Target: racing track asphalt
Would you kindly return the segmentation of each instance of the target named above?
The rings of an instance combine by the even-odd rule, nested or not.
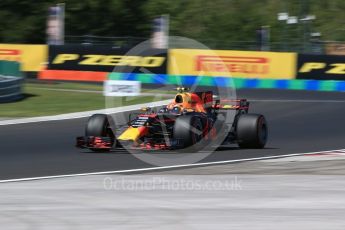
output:
[[[297,153],[338,149],[343,149],[345,141],[345,93],[327,92],[299,91],[258,90],[238,90],[237,95],[251,100],[250,112],[261,113],[265,115],[269,125],[269,141],[265,149],[257,150],[247,150],[234,147],[221,149],[211,154],[200,162],[209,162]],[[94,153],[74,148],[75,137],[83,134],[86,118],[0,126],[0,180],[9,179],[58,175],[143,168],[152,166],[123,151],[118,151],[110,153]]]

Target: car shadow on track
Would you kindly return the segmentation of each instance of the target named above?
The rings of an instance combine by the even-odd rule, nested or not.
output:
[[[147,153],[154,154],[163,154],[167,155],[178,154],[185,154],[187,153],[182,150],[183,151],[169,150],[164,151],[154,150],[134,150],[119,149],[115,149],[105,152],[94,152],[90,150],[86,150],[79,152],[83,154],[98,155],[104,155],[125,154],[149,154]],[[278,150],[279,148],[272,147],[268,147],[261,149],[243,149],[239,147],[235,146],[221,146],[212,151],[213,153],[222,152],[233,151],[237,151],[242,150],[240,151],[249,150]],[[198,151],[194,153],[200,153],[206,151]]]

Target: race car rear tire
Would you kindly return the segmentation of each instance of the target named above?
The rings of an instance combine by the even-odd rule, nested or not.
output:
[[[174,125],[173,134],[174,138],[178,140],[182,143],[182,147],[185,148],[192,146],[200,142],[203,137],[202,130],[203,132],[203,127],[201,119],[197,116],[189,115],[185,115],[177,118]]]
[[[255,114],[241,114],[237,121],[236,128],[236,132],[238,144],[241,148],[264,148],[265,145],[267,141],[268,133],[268,129],[266,120],[263,115]]]
[[[110,128],[110,125],[108,117],[106,114],[93,114],[89,119],[86,126],[85,131],[85,136],[104,137],[109,137],[114,138],[114,136]],[[98,152],[109,151],[108,149],[103,149],[91,148],[92,151]]]

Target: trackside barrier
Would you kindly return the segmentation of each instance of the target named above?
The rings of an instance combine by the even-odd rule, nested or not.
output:
[[[9,76],[4,76],[0,75],[0,103],[10,102],[18,100],[22,98],[22,92],[21,88],[22,82],[22,78]]]
[[[241,88],[258,88],[333,91],[345,91],[345,56],[323,55],[311,55],[283,52],[269,52],[225,50],[180,49],[158,50],[148,50],[148,52],[132,56],[127,55],[128,49],[114,49],[109,46],[98,46],[66,45],[64,46],[49,46],[49,63],[46,70],[40,71],[38,78],[44,80],[82,81],[93,82],[102,82],[108,79],[113,80],[128,80],[139,81],[145,84],[195,85],[232,87]],[[117,73],[109,73],[114,70]]]
[[[21,91],[23,79],[21,76],[21,72],[19,70],[20,66],[18,62],[2,61],[0,61],[0,103],[10,102],[18,100],[22,98],[22,89]]]
[[[22,74],[20,70],[20,63],[16,61],[12,61],[0,60],[0,75],[10,76],[17,77],[21,77],[22,75]]]
[[[298,79],[300,80],[282,79],[250,79],[236,78],[200,76],[182,75],[153,74],[118,73],[111,73],[107,76],[109,80],[128,80],[139,81],[144,84],[160,84],[181,85],[188,86],[196,84],[204,86],[208,86],[233,87],[237,89],[246,88],[257,88],[280,89],[303,90],[328,91],[338,91],[345,92],[345,81],[323,80],[306,80]]]

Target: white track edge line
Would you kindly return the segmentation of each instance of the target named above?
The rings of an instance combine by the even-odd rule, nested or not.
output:
[[[80,112],[63,114],[57,115],[47,116],[43,116],[27,118],[13,119],[0,121],[0,126],[11,125],[20,124],[33,123],[51,121],[67,120],[72,119],[84,118],[96,113],[99,113],[112,114],[131,111],[136,110],[141,107],[148,106],[152,107],[161,106],[170,102],[172,100],[161,100],[163,101],[159,101],[148,103],[138,104],[120,107],[111,108],[107,109],[96,110]]]
[[[133,111],[138,109],[138,107],[149,106],[155,107],[156,106],[160,106],[170,102],[172,100],[163,100],[161,101],[132,105],[107,109],[95,110],[80,112],[71,113],[55,115],[47,116],[42,116],[26,118],[12,119],[0,121],[0,126],[20,124],[33,123],[51,121],[65,120],[74,119],[84,118],[96,113],[100,113],[113,114],[123,112]],[[324,102],[331,103],[344,103],[345,101],[337,100],[280,100],[276,100],[254,99],[249,99],[250,101],[257,102],[293,102],[316,103],[320,103]]]
[[[304,153],[300,153],[280,155],[251,158],[248,158],[232,160],[223,161],[209,162],[201,163],[187,164],[167,166],[152,167],[146,168],[133,169],[121,170],[112,171],[94,172],[90,173],[68,174],[64,175],[46,176],[38,177],[22,178],[14,179],[0,180],[0,184],[2,183],[17,182],[21,182],[38,180],[49,179],[55,179],[73,177],[83,176],[100,175],[115,174],[135,172],[141,172],[158,170],[167,169],[172,169],[189,167],[206,166],[211,165],[215,165],[231,163],[244,162],[249,161],[264,160],[280,158],[297,156],[308,155],[323,153],[327,153],[335,151],[345,151],[345,149],[340,149],[336,150],[331,150],[314,152]]]

